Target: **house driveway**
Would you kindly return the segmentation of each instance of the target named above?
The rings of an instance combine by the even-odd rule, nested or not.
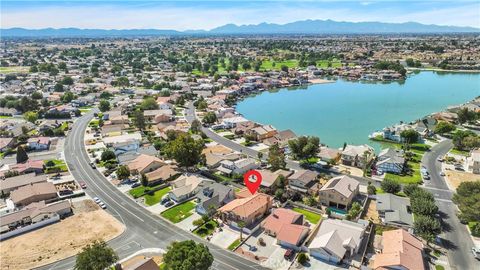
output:
[[[213,235],[210,240],[210,242],[220,247],[225,248],[225,249],[229,247],[229,245],[233,243],[236,239],[240,238],[240,235],[238,231],[235,231],[231,229],[227,226],[222,226],[222,231],[218,231],[218,228],[216,231]]]
[[[193,221],[201,218],[201,214],[200,216],[195,210],[191,210],[193,211],[193,214],[187,218],[176,224],[175,225],[186,231],[192,231],[197,227],[192,224]]]
[[[155,214],[159,214],[164,211],[168,208],[163,205],[159,203],[156,204],[153,204],[155,205],[145,207],[146,209]]]
[[[310,260],[304,265],[303,266],[295,262],[292,266],[291,269],[304,269],[315,270],[319,269],[326,270],[344,269],[348,269],[348,267],[347,266],[337,265],[332,263],[328,263],[317,259],[309,255]]]

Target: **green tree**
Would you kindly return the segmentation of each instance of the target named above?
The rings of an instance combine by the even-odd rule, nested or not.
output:
[[[23,146],[18,146],[17,148],[16,159],[17,163],[21,163],[26,162],[29,158],[25,149]]]
[[[116,80],[115,84],[120,87],[123,88],[130,86],[130,83],[127,77],[120,77]]]
[[[146,187],[147,185],[148,187],[148,179],[145,173],[142,173],[141,176],[141,178],[140,178],[142,186]]]
[[[376,194],[377,190],[376,187],[370,184],[367,187],[367,191],[368,195],[372,195]]]
[[[320,149],[320,141],[318,137],[312,136],[300,136],[299,138],[293,139],[288,142],[290,149],[295,159],[301,160],[305,160],[316,156]]]
[[[267,162],[270,164],[272,171],[275,171],[282,168],[285,168],[286,165],[285,156],[283,152],[277,144],[273,144],[273,145],[269,147]]]
[[[243,241],[243,228],[247,227],[246,226],[246,225],[245,221],[240,220],[240,221],[237,222],[237,225],[240,229],[240,241]]]
[[[107,268],[118,260],[118,257],[112,248],[111,248],[103,241],[96,241],[92,243],[83,248],[81,252],[77,255],[74,270],[102,270]]]
[[[411,199],[411,205],[413,213],[418,214],[416,215],[433,216],[438,212],[438,207],[433,200],[421,197],[419,198],[412,196]]]
[[[457,119],[460,124],[462,124],[466,122],[470,122],[476,119],[477,117],[475,112],[470,110],[467,108],[463,108],[456,112],[458,117]]]
[[[195,134],[201,131],[201,124],[199,120],[195,119],[194,121],[193,119],[190,129],[193,132],[191,133],[195,133]]]
[[[68,103],[72,101],[75,97],[75,96],[72,92],[68,91],[64,93],[61,98],[64,103]]]
[[[401,185],[396,181],[392,179],[386,178],[381,182],[381,187],[385,192],[395,194],[401,191]]]
[[[461,219],[469,221],[480,221],[480,181],[476,181],[474,182],[463,182],[457,187],[456,192],[453,197],[453,202],[457,205],[460,210],[460,215]]]
[[[184,133],[179,135],[173,140],[168,142],[165,147],[165,152],[168,157],[174,159],[178,162],[180,166],[186,167],[190,167],[195,165],[201,161],[201,156],[204,145],[202,140],[195,141],[188,133]]]
[[[304,265],[309,259],[308,255],[306,253],[302,252],[298,255],[297,260],[297,262],[301,264],[302,265]]]
[[[441,226],[439,221],[429,216],[424,216],[420,215],[415,218],[414,223],[414,232],[425,240],[428,242],[426,243],[432,242],[435,238],[435,236],[441,233]]]
[[[434,132],[438,134],[443,134],[451,132],[455,130],[456,128],[454,124],[444,121],[440,121],[435,127]]]
[[[400,134],[400,137],[408,144],[417,142],[420,136],[418,132],[413,129],[405,129],[407,130],[403,130]]]
[[[192,240],[185,241],[179,242],[174,242],[167,248],[167,252],[164,256],[165,270],[208,270],[211,266],[214,259],[212,255],[209,251],[208,247],[200,243],[196,243]]]
[[[282,65],[281,68],[281,70],[288,73],[289,69],[288,66],[284,65]]]
[[[38,119],[38,114],[37,112],[29,111],[23,114],[24,119],[32,123],[35,123]]]
[[[146,126],[145,119],[143,112],[144,111],[138,110],[137,110],[133,112],[133,122],[136,127],[140,130],[142,131],[144,130]]]
[[[155,99],[153,98],[145,98],[140,105],[140,108],[143,110],[155,110],[159,108],[159,106]]]
[[[72,78],[68,76],[66,76],[62,79],[61,83],[64,85],[73,85],[74,82]]]
[[[99,104],[99,108],[101,112],[105,112],[110,110],[110,102],[108,100],[102,99],[104,100],[101,100]]]
[[[362,208],[360,204],[357,202],[353,202],[350,209],[349,209],[347,214],[346,217],[347,220],[353,220],[358,217],[358,216],[361,212]]]
[[[414,192],[417,192],[420,188],[417,184],[411,183],[410,184],[406,184],[408,185],[403,186],[403,191],[406,195],[410,197]]]
[[[122,165],[117,168],[116,173],[118,179],[122,180],[126,179],[130,177],[130,171],[127,165]]]
[[[54,90],[56,92],[63,92],[64,90],[64,88],[62,84],[61,83],[57,83],[56,85],[55,83]]]
[[[115,153],[111,150],[107,149],[102,152],[101,157],[102,161],[106,161],[111,160],[116,158]]]
[[[202,122],[208,124],[212,124],[216,122],[217,120],[217,118],[214,112],[207,112],[204,116]]]

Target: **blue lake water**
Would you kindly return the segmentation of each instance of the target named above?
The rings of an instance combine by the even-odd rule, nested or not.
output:
[[[350,144],[361,144],[368,143],[378,149],[378,146],[368,139],[368,134],[401,121],[408,122],[421,118],[432,113],[444,110],[449,106],[464,103],[480,95],[480,74],[456,73],[441,73],[424,71],[419,73],[410,75],[404,82],[380,83],[355,82],[340,80],[334,83],[310,85],[304,88],[288,89],[282,89],[270,92],[266,91],[252,97],[247,98],[237,104],[237,111],[250,120],[265,124],[270,124],[280,130],[291,129],[298,135],[314,135],[320,137],[321,142],[331,147],[341,147],[345,141]]]

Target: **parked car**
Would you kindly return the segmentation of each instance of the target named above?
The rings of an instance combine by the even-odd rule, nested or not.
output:
[[[105,203],[103,202],[101,202],[97,204],[103,209],[106,209],[107,207]]]
[[[284,252],[284,257],[286,260],[290,260],[293,259],[294,255],[294,251],[291,249],[287,249],[285,253]]]
[[[82,181],[79,181],[79,184],[82,189],[86,189],[87,187],[86,183]]]
[[[69,189],[63,189],[65,190],[60,190],[59,193],[60,196],[70,195],[73,194],[73,191]]]
[[[161,205],[165,205],[167,202],[171,201],[169,197],[166,197],[161,200]]]
[[[437,161],[442,162],[445,160],[441,157],[439,157],[438,156]]]
[[[443,171],[442,173],[441,171],[440,176],[445,176],[446,175]]]
[[[169,207],[175,204],[174,203],[173,201],[169,201],[166,203],[165,204],[166,207]]]
[[[101,201],[98,197],[94,197],[93,200],[96,204],[97,202],[97,204],[101,202]]]
[[[139,182],[133,184],[132,183],[131,188],[135,188],[141,186],[141,183],[137,183]]]
[[[477,260],[480,260],[480,248],[474,248],[476,247],[472,248],[472,252],[474,256]]]
[[[96,169],[96,166],[94,162],[91,162],[90,165],[92,169]]]

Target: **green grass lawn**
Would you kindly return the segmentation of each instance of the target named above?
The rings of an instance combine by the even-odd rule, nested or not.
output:
[[[468,156],[471,154],[467,151],[460,150],[454,149],[453,149],[449,152],[452,154],[460,155],[464,156]]]
[[[45,160],[44,163],[46,167],[45,169],[45,173],[52,173],[63,172],[68,171],[68,168],[66,164],[63,160],[55,159],[51,159],[49,160]],[[46,166],[47,163],[49,163],[49,161],[53,161],[54,165],[52,166]]]
[[[25,66],[10,66],[8,67],[0,67],[0,73],[4,74],[20,72],[29,72],[29,68],[31,67]]]
[[[212,220],[211,220],[194,230],[193,232],[203,238],[204,238],[209,235],[218,227],[218,223],[216,221]]]
[[[304,209],[297,208],[293,208],[292,210],[299,213],[303,214],[307,220],[313,224],[317,224],[321,219],[321,215],[318,214]]]
[[[139,186],[130,190],[129,189],[129,194],[135,198],[137,198],[141,196],[145,193],[151,190],[155,189],[156,186],[150,187]]]
[[[233,179],[227,176],[226,176],[219,172],[217,172],[213,174],[218,177],[221,181],[226,182],[232,181]]]
[[[324,68],[328,68],[330,62],[330,67],[335,68],[341,67],[342,65],[341,61],[335,59],[331,61],[327,60],[320,60],[316,62],[317,67]]]
[[[440,265],[435,265],[435,269],[438,270],[444,270],[445,269],[444,266]]]
[[[2,115],[1,117],[0,115],[0,119],[9,119],[14,118],[12,116],[8,116]]]
[[[228,250],[233,251],[241,242],[239,237],[238,239],[237,239],[228,246]]]
[[[161,213],[161,216],[169,220],[174,223],[177,223],[187,218],[193,214],[192,211],[195,207],[196,206],[194,202],[190,201],[183,203],[175,206]]]
[[[171,187],[169,186],[157,191],[152,195],[148,195],[148,194],[144,196],[145,200],[145,204],[149,205],[150,206],[159,203],[162,197],[168,193],[171,189]]]
[[[385,178],[385,179],[389,179],[394,180],[402,184],[417,183],[418,183],[422,182],[422,178],[420,172],[420,163],[410,161],[408,164],[411,168],[413,170],[412,175],[398,175],[390,173],[386,173]]]
[[[284,65],[288,67],[289,68],[294,68],[298,67],[298,60],[294,59],[289,59],[291,60],[287,60],[279,61],[269,60],[263,61],[261,66],[260,69],[263,70],[281,70],[281,67]],[[275,62],[275,66],[274,64]]]

